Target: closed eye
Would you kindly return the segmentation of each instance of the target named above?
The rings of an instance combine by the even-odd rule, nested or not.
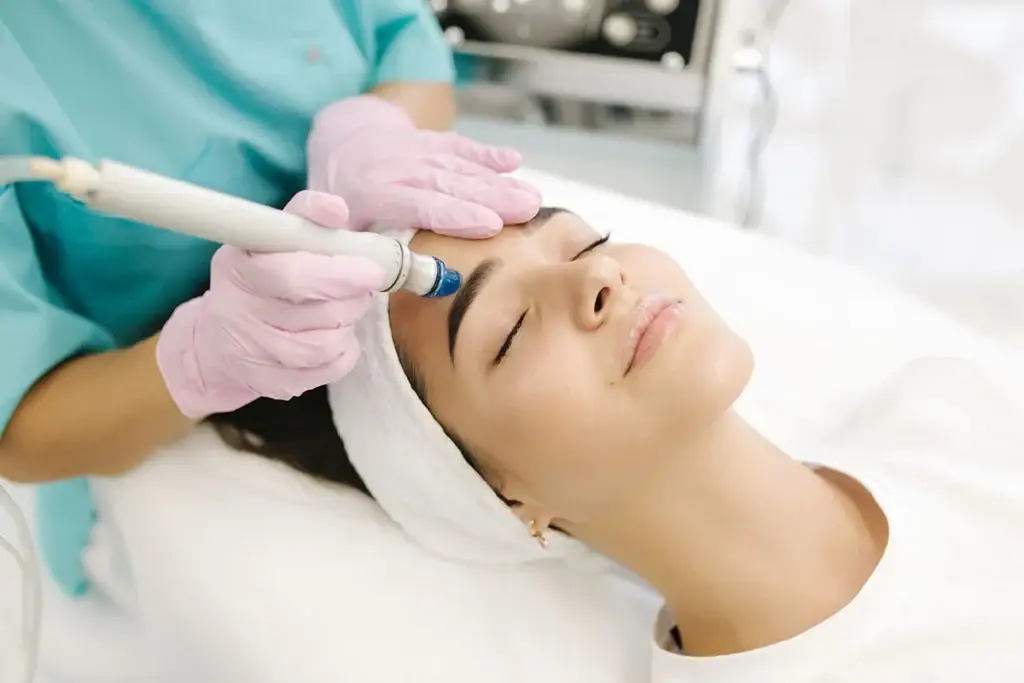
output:
[[[574,261],[608,242],[612,234],[609,233],[595,241],[580,252],[572,259]]]
[[[494,360],[494,365],[498,365],[503,359],[508,352],[514,339],[522,327],[528,312],[524,312],[520,317],[507,336],[504,342],[498,352]]]
[[[505,339],[494,359],[493,365],[499,365],[509,351],[514,340],[522,328],[528,311],[525,311],[519,318]],[[574,256],[571,261],[577,260],[592,251],[607,243],[612,235],[609,233],[595,241]]]

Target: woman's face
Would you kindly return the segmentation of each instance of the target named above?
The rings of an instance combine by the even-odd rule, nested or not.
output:
[[[526,226],[507,228],[492,240],[461,240],[420,231],[412,241],[413,250],[438,257],[464,275],[463,289],[451,298],[430,300],[403,293],[391,297],[390,314],[396,345],[421,376],[431,414],[466,446],[504,497],[520,502],[523,518],[581,523],[644,489],[644,484],[684,451],[683,446],[729,409],[744,389],[753,368],[749,348],[707,304],[671,257],[649,246],[600,242],[601,235],[573,213],[543,214]]]

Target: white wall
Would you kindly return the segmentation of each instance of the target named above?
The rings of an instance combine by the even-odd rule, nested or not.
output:
[[[780,116],[765,159],[768,195],[764,227],[808,246],[880,271],[950,308],[955,313],[1024,337],[1024,3],[1019,0],[792,0],[772,43],[772,72],[781,97]],[[732,197],[742,160],[739,145],[746,141],[746,91],[740,87],[726,125],[728,142],[718,190]],[[728,215],[731,201],[720,206],[719,215]]]

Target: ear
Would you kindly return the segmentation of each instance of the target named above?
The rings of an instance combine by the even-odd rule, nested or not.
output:
[[[537,532],[544,533],[548,531],[554,518],[549,514],[539,505],[528,503],[514,502],[511,507],[513,511],[522,522],[526,530],[529,531],[532,522]]]
[[[531,521],[535,530],[542,534],[548,531],[555,517],[522,486],[514,481],[504,481],[497,493],[522,522],[525,530],[531,533]]]

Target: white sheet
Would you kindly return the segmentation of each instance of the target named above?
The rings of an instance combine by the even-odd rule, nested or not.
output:
[[[595,643],[609,659],[600,671],[581,671],[580,681],[630,680],[624,671],[632,667],[643,681],[629,634],[641,633],[646,656],[648,628],[619,615],[620,604],[593,600],[602,590],[591,582],[547,576],[476,575],[428,559],[404,543],[374,508],[359,497],[315,486],[271,464],[230,454],[202,431],[121,481],[99,483],[103,516],[120,531],[138,595],[140,621],[131,635],[111,629],[101,638],[80,613],[77,626],[50,614],[46,659],[72,661],[104,640],[110,650],[139,651],[144,642],[164,648],[163,663],[176,670],[177,680],[257,683],[428,680],[431,672],[444,672],[435,680],[570,680],[565,668],[587,661]],[[852,272],[814,260],[784,246],[675,211],[537,173],[523,173],[543,188],[548,202],[572,209],[623,238],[650,241],[673,252],[712,302],[754,346],[759,368],[740,406],[755,423],[784,445],[824,426],[838,410],[906,360],[935,352],[993,357],[1008,352],[970,334],[938,314]],[[560,641],[567,623],[576,631]]]

